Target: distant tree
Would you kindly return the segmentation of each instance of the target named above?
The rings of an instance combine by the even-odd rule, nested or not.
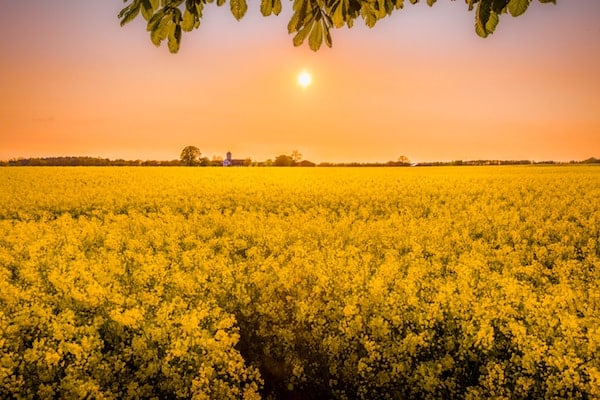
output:
[[[201,154],[200,150],[197,147],[193,146],[186,146],[182,151],[180,157],[181,163],[182,165],[191,166],[196,165],[197,161]]]
[[[403,165],[407,165],[410,164],[410,159],[406,156],[402,155],[398,158],[398,162]]]
[[[291,156],[287,155],[280,155],[276,157],[273,165],[278,166],[292,166],[295,164],[294,160]]]
[[[211,164],[211,162],[209,158],[207,157],[201,157],[199,160],[198,164],[201,166],[210,166]]]
[[[295,163],[299,162],[302,158],[302,154],[297,150],[293,150],[291,154],[291,157],[294,162]]]
[[[223,166],[223,157],[221,156],[213,155],[209,165],[212,166]]]
[[[288,33],[294,34],[293,41],[294,46],[299,46],[307,39],[311,49],[315,51],[319,49],[324,41],[327,46],[332,47],[331,29],[345,27],[351,28],[360,17],[368,27],[372,27],[381,19],[388,17],[395,11],[404,7],[405,0],[293,0],[293,13],[288,25]],[[216,2],[212,0],[174,0],[170,1],[148,0],[123,0],[127,4],[118,15],[122,26],[133,20],[141,13],[146,22],[152,43],[158,46],[167,39],[169,51],[175,54],[178,50],[183,32],[189,32],[199,27],[205,4]],[[524,14],[532,0],[465,0],[469,11],[475,10],[475,32],[483,38],[494,32],[501,14],[509,14],[515,17]],[[217,0],[216,5],[221,6],[229,2],[231,12],[238,21],[244,16],[248,8],[247,0]],[[260,4],[261,13],[265,16],[278,15],[282,9],[282,0],[262,0],[251,4]],[[556,3],[556,0],[539,0],[540,3]],[[427,0],[427,5],[432,6],[437,0]],[[420,0],[410,0],[413,5]]]

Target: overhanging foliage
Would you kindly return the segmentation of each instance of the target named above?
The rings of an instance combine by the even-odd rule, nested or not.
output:
[[[331,28],[352,27],[356,19],[362,18],[367,26],[372,27],[381,19],[391,15],[393,11],[404,8],[405,0],[291,0],[293,4],[293,14],[288,25],[288,33],[294,34],[293,41],[295,46],[301,45],[308,37],[308,44],[312,50],[317,51],[324,42],[327,46],[332,47]],[[140,13],[147,22],[147,29],[150,33],[151,40],[157,47],[166,39],[170,52],[176,53],[179,49],[183,32],[189,32],[199,27],[205,4],[216,3],[218,7],[225,5],[227,0],[123,0],[128,5],[118,14],[122,26],[136,18]],[[499,15],[507,13],[515,17],[524,13],[533,0],[465,0],[470,12],[475,9],[475,30],[478,35],[484,38],[493,33],[499,21]],[[260,9],[263,16],[278,15],[282,9],[281,0],[261,0]],[[244,16],[248,8],[247,0],[229,0],[229,6],[232,14],[238,21]],[[556,0],[537,0],[541,3],[556,3]],[[426,0],[431,7],[437,0]],[[407,0],[412,4],[416,4],[420,0]]]

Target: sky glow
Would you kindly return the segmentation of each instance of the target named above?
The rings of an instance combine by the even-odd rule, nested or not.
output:
[[[183,36],[180,54],[170,55],[166,47],[154,48],[141,18],[121,29],[116,16],[124,3],[101,0],[41,0],[19,1],[1,0],[0,33],[6,40],[0,41],[0,160],[22,157],[81,155],[131,159],[176,159],[185,145],[197,145],[204,156],[222,156],[230,150],[236,158],[263,160],[297,150],[311,161],[389,161],[404,155],[415,161],[487,159],[580,160],[600,154],[600,0],[558,0],[557,6],[534,3],[522,17],[502,16],[495,34],[484,40],[475,36],[472,13],[462,1],[439,1],[432,7],[409,4],[369,30],[358,21],[352,29],[333,30],[333,48],[314,53],[305,46],[294,48],[286,29],[292,3],[285,3],[281,17],[261,17],[256,4],[250,2],[247,16],[237,23],[225,7],[207,6],[199,29]],[[301,68],[311,71],[318,80],[304,90],[295,81]]]

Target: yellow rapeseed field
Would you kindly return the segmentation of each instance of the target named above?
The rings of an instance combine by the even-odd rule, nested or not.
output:
[[[0,398],[36,398],[353,399],[529,399],[600,398],[600,168],[589,166],[523,166],[515,167],[349,168],[154,168],[130,167],[0,168]]]

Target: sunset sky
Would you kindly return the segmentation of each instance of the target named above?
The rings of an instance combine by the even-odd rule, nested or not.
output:
[[[258,0],[250,0],[248,14],[238,23],[226,7],[207,6],[199,29],[184,35],[180,52],[172,56],[164,43],[159,49],[151,44],[142,17],[121,29],[117,16],[124,3],[118,0],[0,0],[0,161],[20,157],[66,156],[94,156],[131,159],[176,159],[185,145],[196,145],[205,157],[222,156],[229,150],[235,157],[263,160],[296,150],[312,161],[389,161],[404,155],[415,161],[490,159],[577,160],[600,156],[600,0],[559,0],[557,5],[533,3],[522,17],[503,15],[495,33],[485,40],[474,34],[474,12],[469,12],[464,1],[439,0],[431,9],[424,4],[407,5],[369,30],[358,20],[354,28],[333,30],[333,46],[314,53],[305,45],[296,49],[286,31],[292,2],[284,2],[282,16],[261,17]],[[312,84],[304,89],[297,84],[297,76],[304,69],[312,74]]]

